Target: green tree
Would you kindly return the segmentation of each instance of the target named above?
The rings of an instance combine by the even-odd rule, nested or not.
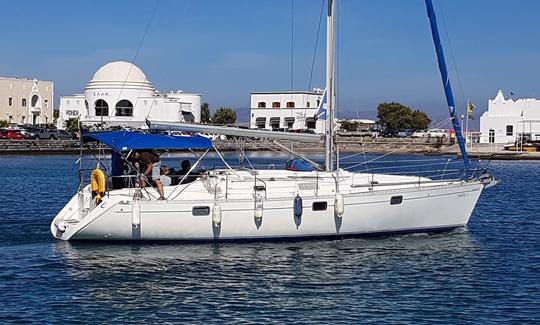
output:
[[[406,129],[419,130],[425,129],[430,125],[431,121],[427,114],[419,110],[412,110],[409,107],[396,102],[386,103],[386,102],[378,105],[377,109],[378,113],[379,124],[385,126],[389,130],[402,130]]]
[[[237,117],[236,113],[233,109],[224,107],[221,107],[214,113],[211,119],[212,123],[215,124],[219,124],[223,125],[228,124],[234,124],[236,121]]]
[[[77,131],[79,128],[79,119],[77,118],[69,118],[66,122],[66,131],[71,132]]]
[[[201,123],[209,123],[210,121],[210,115],[209,104],[207,103],[203,103],[201,106]]]
[[[431,119],[429,117],[425,112],[419,110],[416,110],[412,111],[412,123],[410,129],[417,130],[424,130],[428,128],[431,123]]]
[[[9,122],[6,120],[0,120],[0,127],[5,127],[9,126]]]
[[[359,126],[358,122],[354,121],[346,120],[342,120],[344,121],[340,121],[340,128],[345,131],[353,132],[358,130],[358,126]]]

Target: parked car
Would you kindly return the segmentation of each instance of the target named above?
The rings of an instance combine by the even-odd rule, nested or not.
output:
[[[448,136],[448,131],[443,129],[431,129],[427,131],[427,135],[430,137],[441,138],[447,138]]]
[[[20,130],[20,132],[24,135],[25,139],[37,139],[38,137],[37,133],[34,133],[36,132],[31,130],[25,129]]]
[[[416,131],[412,133],[411,137],[416,138],[421,138],[427,136],[427,132],[425,131]]]
[[[413,133],[413,131],[409,129],[405,130],[403,130],[398,132],[397,136],[401,138],[404,138],[411,137]]]
[[[383,137],[388,138],[397,137],[398,135],[398,131],[396,130],[387,129],[383,131],[382,134]]]
[[[0,139],[20,140],[26,139],[25,138],[25,137],[20,130],[4,130],[0,132]]]
[[[58,139],[67,140],[72,139],[72,136],[67,132],[63,130],[51,129],[38,129],[38,131],[36,132],[39,139]]]

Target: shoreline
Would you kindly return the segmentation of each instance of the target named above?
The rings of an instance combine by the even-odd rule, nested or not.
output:
[[[355,139],[348,138],[344,139],[338,139],[339,152],[358,153],[362,152],[386,154],[390,153],[401,154],[417,154],[431,156],[441,156],[448,155],[461,156],[457,145],[434,139],[429,140],[419,139],[396,139],[391,138],[365,139],[359,137]],[[48,155],[77,155],[81,153],[80,141],[76,140],[0,140],[0,156],[15,155],[33,155],[37,156]],[[492,144],[475,144],[467,150],[470,158],[479,159],[502,160],[540,160],[540,152],[522,152],[504,151]],[[285,141],[281,144],[301,154],[308,154],[321,153],[325,146],[321,143],[305,143],[301,144]],[[265,151],[283,151],[271,141],[263,140],[250,140],[244,142],[244,150],[248,152]],[[234,152],[237,148],[236,142],[232,140],[217,140],[213,143],[220,152]],[[88,149],[84,148],[82,153],[91,153]]]

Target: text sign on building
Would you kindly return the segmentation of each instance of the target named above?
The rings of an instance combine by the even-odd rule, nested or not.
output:
[[[66,111],[66,115],[71,116],[78,116],[80,115],[78,110],[66,110],[65,113]]]

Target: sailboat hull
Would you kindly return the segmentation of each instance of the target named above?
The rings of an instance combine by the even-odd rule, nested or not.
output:
[[[295,239],[321,237],[363,236],[401,233],[442,231],[466,225],[483,188],[481,183],[458,183],[416,188],[395,189],[347,194],[343,195],[344,211],[340,217],[335,212],[335,195],[303,196],[302,216],[294,216],[294,199],[268,198],[263,201],[262,215],[257,215],[254,198],[221,200],[219,204],[221,211],[219,224],[216,224],[212,211],[216,200],[184,200],[180,201],[122,200],[105,204],[94,208],[91,213],[65,231],[59,231],[55,222],[51,223],[51,229],[55,237],[66,240],[153,241],[159,240],[172,241],[260,240],[267,239]]]

